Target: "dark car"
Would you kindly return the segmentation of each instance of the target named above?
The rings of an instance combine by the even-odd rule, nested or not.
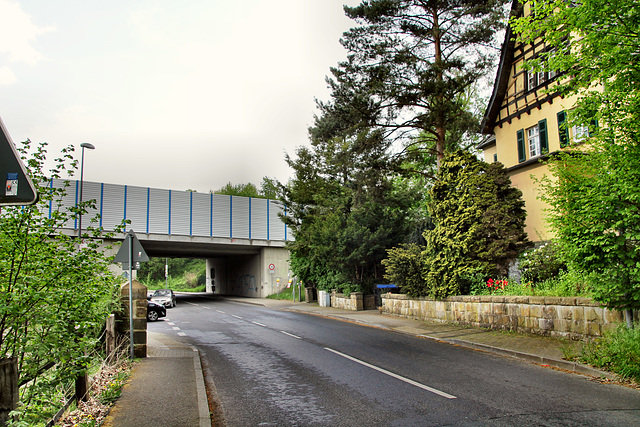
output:
[[[176,297],[172,289],[158,289],[153,293],[151,297],[151,301],[156,302],[154,303],[161,304],[167,308],[171,308],[176,306]]]
[[[151,301],[147,301],[147,321],[156,321],[162,317],[166,317],[166,310],[164,306]]]

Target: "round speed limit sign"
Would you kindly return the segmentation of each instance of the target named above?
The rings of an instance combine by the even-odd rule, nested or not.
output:
[[[270,265],[269,263],[269,269],[271,273],[274,273],[275,271],[275,264],[271,263]]]

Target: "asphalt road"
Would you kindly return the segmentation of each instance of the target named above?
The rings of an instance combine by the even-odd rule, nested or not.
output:
[[[537,426],[543,425],[618,426],[640,426],[640,392],[617,385],[601,384],[583,376],[561,372],[503,357],[425,339],[321,317],[276,310],[209,297],[181,297],[176,308],[168,310],[167,319],[149,325],[149,329],[178,336],[200,349],[208,376],[215,384],[214,392],[228,426],[419,426],[442,425]]]

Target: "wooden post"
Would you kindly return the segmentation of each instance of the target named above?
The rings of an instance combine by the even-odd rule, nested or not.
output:
[[[5,426],[9,418],[9,414],[12,410],[16,409],[19,398],[19,388],[18,383],[19,379],[17,358],[12,358],[0,359],[0,426]]]
[[[116,341],[115,316],[116,315],[112,314],[107,317],[106,324],[106,336],[105,340],[107,360],[111,363],[115,354],[117,344]]]

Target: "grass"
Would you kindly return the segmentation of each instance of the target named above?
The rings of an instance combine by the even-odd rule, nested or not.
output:
[[[489,288],[486,283],[476,283],[472,286],[471,295],[491,295],[532,296],[571,297],[591,297],[588,284],[590,277],[576,272],[563,272],[555,278],[536,283],[529,282],[525,283],[518,283],[510,280],[504,288],[494,289]]]
[[[605,333],[603,337],[585,345],[580,355],[575,356],[575,360],[600,368],[608,370],[617,374],[626,379],[630,379],[640,382],[640,328],[628,329],[625,325],[621,325],[614,331]]]
[[[273,294],[266,297],[270,299],[285,300],[293,301],[293,287],[289,288],[286,288],[282,290],[279,294]],[[304,301],[305,299],[305,294],[303,290],[301,293],[301,300]],[[295,300],[298,301],[298,287],[295,288],[296,291]]]
[[[143,281],[143,283],[149,290],[166,289],[171,289],[177,292],[206,292],[206,285],[201,285],[192,287],[185,283],[182,277],[178,278],[174,278],[170,277],[166,282],[164,280],[160,281]]]

